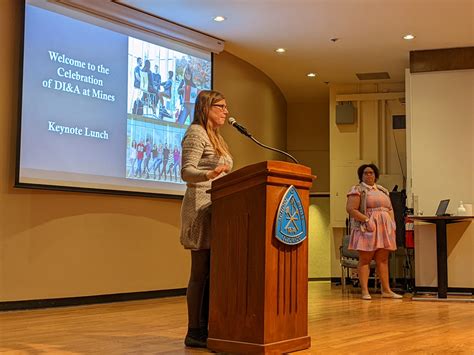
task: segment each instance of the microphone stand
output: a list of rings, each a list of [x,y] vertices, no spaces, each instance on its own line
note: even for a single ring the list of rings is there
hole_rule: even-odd
[[[296,164],[299,164],[298,160],[288,153],[284,151],[271,147],[260,142],[256,139],[249,133],[247,132],[248,133],[243,135],[246,135],[248,137],[258,145],[264,148],[280,153],[288,157],[293,160]]]
[[[292,160],[297,164],[299,164],[299,163],[295,157],[284,151],[271,147],[260,142],[251,135],[246,128],[238,124],[234,118],[230,117],[228,121],[230,125],[231,125],[235,128],[242,134],[246,136],[256,143],[258,145],[262,147],[282,154],[288,157]]]

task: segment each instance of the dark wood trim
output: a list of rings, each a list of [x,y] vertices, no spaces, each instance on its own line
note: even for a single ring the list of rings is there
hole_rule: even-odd
[[[314,278],[308,278],[308,281],[331,281],[332,283],[333,278],[329,277],[316,277]],[[340,278],[339,279],[340,281]]]
[[[424,50],[410,51],[410,72],[412,73],[440,71],[474,69],[474,47],[463,47],[459,48],[452,48],[440,49]]]
[[[474,288],[453,287],[448,287],[447,290],[448,293],[464,293],[474,295]],[[438,292],[438,288],[437,287],[425,286],[415,286],[415,293],[419,293],[428,292],[436,293]]]
[[[310,192],[309,196],[311,197],[309,198],[327,197],[330,197],[330,193],[328,192]]]
[[[0,311],[8,311],[25,310],[46,308],[59,307],[76,306],[128,301],[158,298],[184,296],[186,293],[186,288],[152,291],[136,292],[116,294],[89,296],[51,299],[30,300],[14,301],[0,302]],[[342,278],[338,277],[317,277],[313,278],[308,278],[308,281],[330,281],[335,284],[340,284]],[[453,288],[449,287],[447,292],[466,293],[474,294],[474,288]],[[416,287],[416,292],[436,292],[438,287]],[[404,281],[402,279],[396,281]]]
[[[77,297],[32,300],[12,301],[0,302],[0,311],[4,311],[25,310],[43,308],[75,306],[97,304],[138,300],[142,300],[156,298],[182,296],[186,294],[186,288],[181,288],[179,289],[162,290],[124,293],[116,294],[100,295]]]

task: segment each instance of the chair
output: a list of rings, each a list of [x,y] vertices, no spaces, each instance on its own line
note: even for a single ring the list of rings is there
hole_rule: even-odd
[[[340,253],[341,277],[342,291],[345,292],[346,288],[346,279],[349,275],[349,269],[357,269],[359,260],[358,252],[347,248],[349,247],[350,235],[345,234],[342,239],[342,244],[339,249]],[[374,288],[377,292],[377,275],[375,271],[376,267],[376,263],[375,260],[372,260],[369,265],[370,269],[374,269]]]

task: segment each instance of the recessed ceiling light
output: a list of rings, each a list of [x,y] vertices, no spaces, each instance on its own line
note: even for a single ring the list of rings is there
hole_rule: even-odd
[[[408,35],[403,36],[403,39],[407,40],[411,40],[415,38],[415,35],[411,34],[406,34]]]
[[[308,77],[312,78],[316,77],[316,73],[310,72],[312,73],[308,73],[307,76]]]
[[[221,22],[226,20],[226,17],[222,16],[216,16],[212,19],[217,22]]]
[[[285,53],[286,51],[286,49],[284,48],[279,48],[275,50],[275,52],[280,53]]]

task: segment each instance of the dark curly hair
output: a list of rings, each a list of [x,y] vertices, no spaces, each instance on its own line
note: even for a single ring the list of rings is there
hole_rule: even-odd
[[[377,181],[379,178],[379,171],[378,167],[374,164],[363,164],[358,168],[357,172],[359,180],[359,182],[362,182],[363,173],[366,168],[371,168],[374,172],[375,177],[375,181]]]

